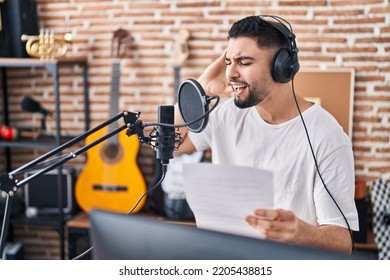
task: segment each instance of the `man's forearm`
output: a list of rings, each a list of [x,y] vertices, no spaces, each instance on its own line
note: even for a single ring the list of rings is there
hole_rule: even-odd
[[[323,225],[318,227],[302,222],[304,223],[303,227],[305,228],[301,232],[302,234],[293,240],[294,243],[303,245],[307,245],[320,248],[338,251],[343,253],[350,254],[352,249],[352,242],[350,233],[348,229],[339,226],[331,225]]]

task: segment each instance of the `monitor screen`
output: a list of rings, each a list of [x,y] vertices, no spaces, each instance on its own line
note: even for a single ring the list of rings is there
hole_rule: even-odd
[[[90,235],[93,247],[93,258],[107,260],[126,260],[130,259],[141,260],[225,260],[263,259],[272,260],[289,260],[293,259],[304,260],[315,260],[351,259],[351,256],[307,247],[298,246],[252,238],[199,229],[193,226],[171,223],[159,220],[155,217],[138,214],[129,216],[121,214],[98,210],[93,210],[89,214],[91,226]]]

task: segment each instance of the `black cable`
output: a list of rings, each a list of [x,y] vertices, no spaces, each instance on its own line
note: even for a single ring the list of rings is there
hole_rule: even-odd
[[[143,198],[148,194],[154,191],[161,183],[164,179],[166,174],[166,164],[163,164],[163,169],[161,177],[159,181],[152,187],[147,190],[139,199],[133,207],[126,215],[130,215],[138,205]],[[165,165],[165,169],[164,167]]]
[[[296,97],[294,83],[294,77],[292,80],[292,91],[296,106],[298,110],[306,135],[314,161],[317,173],[325,189],[336,206],[343,217],[345,221],[349,231],[351,238],[352,246],[352,250],[354,253],[355,249],[355,244],[352,232],[348,221],[346,217],[338,204],[327,187],[319,169],[318,163],[315,155],[314,151],[305,122],[303,117]]]

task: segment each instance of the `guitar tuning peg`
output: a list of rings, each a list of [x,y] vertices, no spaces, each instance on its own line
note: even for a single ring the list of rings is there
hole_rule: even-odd
[[[179,32],[179,38],[180,38],[185,41],[189,38],[190,34],[189,30],[187,29],[180,29]]]

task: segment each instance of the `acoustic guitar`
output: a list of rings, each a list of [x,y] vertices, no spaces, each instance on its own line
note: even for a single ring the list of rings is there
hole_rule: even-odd
[[[80,207],[86,212],[96,208],[122,213],[128,213],[139,199],[147,190],[146,184],[143,176],[137,164],[137,158],[140,144],[136,135],[128,137],[124,131],[112,137],[92,148],[87,153],[87,160],[85,165],[77,180],[75,188],[75,193],[76,199]],[[118,29],[114,34],[112,44],[113,61],[112,66],[112,74],[110,104],[110,118],[118,115],[120,75],[120,60],[126,52],[127,47],[130,41],[128,32],[122,29]],[[106,129],[102,129],[86,138],[86,145],[96,140],[117,128],[118,124],[115,122]],[[145,203],[146,197],[144,197],[132,213],[139,211]]]

